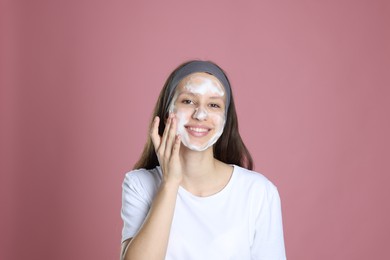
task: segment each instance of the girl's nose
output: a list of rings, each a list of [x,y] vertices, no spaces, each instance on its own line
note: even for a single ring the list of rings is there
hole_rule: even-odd
[[[193,118],[199,120],[204,120],[208,117],[208,113],[207,110],[204,109],[200,107],[196,107],[193,116]]]

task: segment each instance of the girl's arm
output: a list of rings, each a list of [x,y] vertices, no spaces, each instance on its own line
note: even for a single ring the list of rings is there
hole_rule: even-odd
[[[169,239],[169,235],[173,217],[178,189],[182,179],[181,165],[179,155],[180,141],[180,137],[176,135],[176,120],[174,116],[170,116],[167,121],[166,127],[161,138],[158,134],[159,117],[155,117],[151,133],[151,137],[159,160],[163,175],[162,181],[158,191],[154,199],[148,214],[144,222],[138,232],[134,237],[127,240],[122,243],[121,259],[125,260],[156,259],[164,259],[166,254],[167,247]]]

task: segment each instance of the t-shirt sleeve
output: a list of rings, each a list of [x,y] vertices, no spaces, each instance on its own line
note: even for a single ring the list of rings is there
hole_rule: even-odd
[[[277,189],[275,186],[271,185],[268,190],[258,214],[255,224],[255,235],[253,244],[251,250],[252,259],[261,260],[285,260],[286,258],[282,223],[281,204],[279,194]]]
[[[127,173],[122,186],[122,203],[121,216],[123,221],[122,238],[122,242],[127,239],[132,237],[136,234],[143,223],[150,208],[150,204],[147,199],[138,176],[131,172]]]

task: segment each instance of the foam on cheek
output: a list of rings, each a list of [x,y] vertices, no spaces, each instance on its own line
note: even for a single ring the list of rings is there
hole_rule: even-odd
[[[187,144],[188,142],[189,144],[189,136],[184,126],[188,123],[188,118],[191,118],[185,113],[181,111],[178,111],[175,105],[178,95],[176,92],[170,104],[169,109],[169,113],[174,113],[176,117],[177,121],[177,129],[176,134],[180,135],[183,144],[188,147]]]
[[[184,145],[185,145],[189,142],[189,135],[185,128],[185,126],[188,122],[188,115],[187,117],[185,113],[179,111],[175,111],[175,113],[177,121],[177,134],[179,134]]]

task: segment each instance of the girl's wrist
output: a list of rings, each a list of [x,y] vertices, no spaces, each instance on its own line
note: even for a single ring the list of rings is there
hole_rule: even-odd
[[[180,185],[180,182],[176,180],[163,180],[160,185],[161,189],[171,190],[177,192],[178,189]]]

